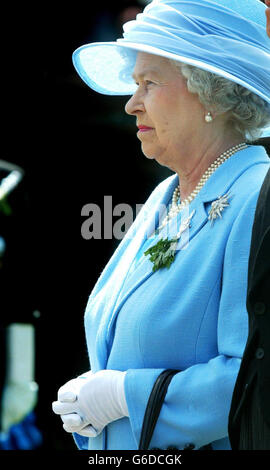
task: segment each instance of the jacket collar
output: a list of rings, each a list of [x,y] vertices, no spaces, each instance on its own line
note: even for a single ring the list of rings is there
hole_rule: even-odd
[[[254,146],[250,145],[245,149],[238,152],[233,155],[220,166],[206,183],[200,192],[198,196],[204,203],[210,202],[225,194],[242,173],[248,169],[251,165],[262,163],[269,163],[269,159],[263,146]],[[253,152],[255,148],[257,152]]]

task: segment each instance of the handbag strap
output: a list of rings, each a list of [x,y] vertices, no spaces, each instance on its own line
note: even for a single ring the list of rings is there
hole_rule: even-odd
[[[140,439],[138,450],[147,450],[149,446],[162,405],[170,382],[173,377],[177,373],[181,370],[168,369],[162,372],[157,378],[150,394],[145,412],[144,417]]]

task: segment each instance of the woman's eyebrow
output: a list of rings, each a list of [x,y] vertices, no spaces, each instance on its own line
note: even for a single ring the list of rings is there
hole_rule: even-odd
[[[132,77],[135,81],[139,78],[143,78],[144,76],[148,74],[152,74],[158,76],[159,74],[159,73],[158,69],[152,68],[150,68],[138,74],[134,73],[132,73]]]

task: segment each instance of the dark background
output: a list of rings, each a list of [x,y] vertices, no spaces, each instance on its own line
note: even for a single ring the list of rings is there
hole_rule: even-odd
[[[128,97],[113,97],[100,95],[87,87],[77,75],[71,61],[72,52],[78,47],[88,42],[116,40],[122,33],[122,23],[133,17],[143,8],[142,2],[125,0],[97,2],[43,3],[3,6],[1,19],[2,43],[1,53],[2,65],[1,110],[2,118],[1,159],[20,165],[25,171],[24,179],[8,198],[12,211],[8,217],[0,213],[0,233],[8,244],[0,272],[1,318],[0,333],[12,322],[30,322],[36,326],[36,380],[39,385],[39,398],[36,410],[38,424],[43,436],[42,449],[63,450],[76,448],[72,438],[62,430],[61,420],[51,412],[51,402],[56,399],[58,387],[89,368],[83,328],[84,307],[97,278],[119,242],[115,240],[85,240],[81,234],[81,226],[85,218],[81,214],[82,207],[89,203],[98,204],[102,210],[105,195],[112,196],[113,206],[123,202],[132,206],[143,203],[157,184],[172,172],[143,157],[136,134],[135,119],[125,114],[124,107]],[[2,358],[2,379],[4,370]]]
[[[124,107],[128,97],[111,97],[100,95],[88,88],[75,72],[71,60],[72,52],[78,47],[88,42],[114,40],[122,34],[122,23],[142,10],[142,3],[135,1],[120,0],[107,2],[73,2],[62,5],[38,4],[30,7],[26,5],[6,8],[2,19],[4,35],[2,42],[2,132],[0,159],[20,165],[25,171],[25,178],[7,199],[13,211],[10,216],[0,215],[0,233],[6,240],[7,248],[1,272],[1,328],[13,322],[30,322],[36,326],[36,380],[39,385],[39,402],[36,410],[39,426],[43,435],[43,449],[74,449],[73,439],[62,430],[61,420],[51,412],[51,402],[56,399],[58,387],[89,368],[83,328],[84,309],[90,292],[98,276],[118,244],[119,240],[85,240],[81,234],[81,225],[86,218],[81,215],[82,207],[88,203],[98,204],[102,210],[105,195],[112,196],[113,206],[123,202],[132,206],[143,203],[159,181],[171,173],[143,157],[136,134],[135,119],[125,114]]]

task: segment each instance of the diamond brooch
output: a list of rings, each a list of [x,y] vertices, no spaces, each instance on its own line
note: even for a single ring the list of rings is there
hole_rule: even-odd
[[[208,218],[208,220],[210,220],[212,226],[213,224],[215,219],[219,218],[223,218],[221,214],[225,208],[229,206],[228,198],[230,197],[229,193],[224,194],[226,195],[221,196],[216,200],[212,202],[211,207]]]

